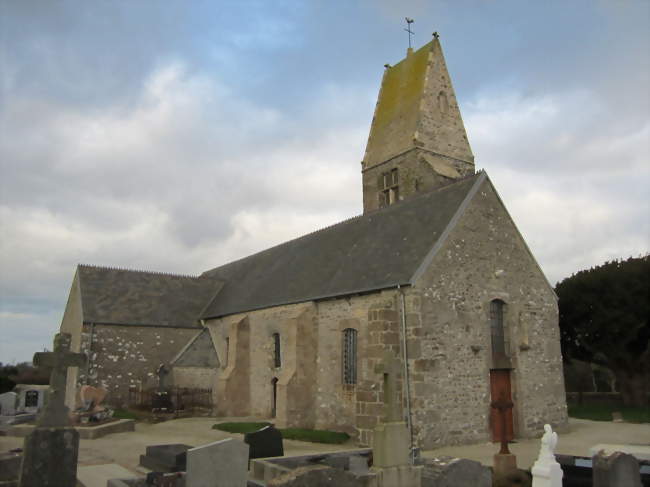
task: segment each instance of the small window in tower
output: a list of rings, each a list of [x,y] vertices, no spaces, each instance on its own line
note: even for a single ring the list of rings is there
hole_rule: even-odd
[[[229,337],[226,337],[225,342],[225,364],[227,367],[229,360]]]
[[[395,203],[399,201],[399,189],[398,185],[399,181],[398,170],[399,169],[395,168],[382,174],[379,181],[380,182],[379,193],[379,207],[381,208]]]
[[[279,333],[275,333],[271,336],[273,336],[274,352],[274,367],[277,368],[281,367],[281,356],[280,341],[280,337]]]

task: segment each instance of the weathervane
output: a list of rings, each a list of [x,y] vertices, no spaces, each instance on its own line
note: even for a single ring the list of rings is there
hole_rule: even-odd
[[[407,28],[403,29],[408,32],[409,45],[409,49],[413,48],[412,47],[411,40],[411,36],[415,34],[411,29],[411,25],[414,21],[413,19],[406,17],[405,18],[407,24]]]

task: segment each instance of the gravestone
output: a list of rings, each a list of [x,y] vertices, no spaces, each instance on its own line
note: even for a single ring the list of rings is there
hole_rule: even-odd
[[[606,456],[601,452],[593,457],[593,487],[641,487],[641,476],[638,462],[636,458],[626,453],[616,452],[610,456]]]
[[[160,364],[156,372],[158,379],[158,390],[153,393],[152,398],[152,410],[157,411],[163,411],[167,412],[173,410],[173,405],[171,400],[171,396],[168,390],[167,378],[169,371],[164,364]]]
[[[283,442],[281,432],[272,425],[269,425],[257,431],[245,434],[244,438],[244,442],[248,444],[250,448],[249,453],[249,459],[272,457],[284,456]]]
[[[18,395],[14,392],[11,391],[0,394],[0,415],[7,416],[12,416],[16,415],[17,411],[18,399]]]
[[[146,454],[140,456],[140,465],[152,471],[169,473],[182,471],[186,471],[186,463],[187,451],[194,447],[184,444],[166,444],[162,445],[154,445],[146,447]]]
[[[68,367],[73,366],[81,367],[87,360],[84,354],[70,352],[71,334],[60,333],[55,336],[53,352],[39,352],[34,355],[34,365],[52,368],[50,379],[50,389],[48,401],[38,417],[35,429],[25,438],[19,485],[23,487],[66,487],[76,485],[76,480],[79,434],[69,424],[68,409],[65,405],[65,389]]]
[[[545,432],[541,439],[541,444],[538,457],[531,470],[533,479],[532,487],[562,487],[562,483],[563,473],[560,465],[556,460],[554,453],[558,440],[557,433],[553,432],[550,424],[544,424],[544,430]]]
[[[44,385],[17,384],[13,390],[18,394],[18,402],[17,413],[30,413],[35,414],[41,411],[47,401],[47,393],[50,386]]]
[[[431,459],[429,458],[420,460],[423,466],[422,475],[422,487],[456,487],[461,486],[484,487],[492,487],[492,477],[491,470],[480,463],[472,460],[443,456]]]
[[[375,368],[375,372],[382,374],[383,388],[383,408],[384,414],[383,419],[374,430],[373,439],[373,466],[378,467],[387,467],[410,464],[409,456],[410,450],[410,436],[407,425],[403,420],[403,413],[401,405],[398,401],[398,394],[396,382],[400,369],[400,363],[390,351],[386,351],[383,356],[382,363]]]
[[[246,487],[248,474],[248,467],[249,445],[239,440],[231,438],[187,450],[187,464],[186,487]]]
[[[373,457],[373,466],[372,470],[377,476],[376,482],[379,487],[397,485],[404,487],[421,487],[422,466],[412,466],[410,431],[403,419],[403,412],[402,407],[398,400],[397,377],[400,371],[400,363],[390,351],[386,350],[384,353],[382,363],[375,368],[375,372],[382,374],[384,407],[384,416],[382,421],[374,428],[372,445]]]

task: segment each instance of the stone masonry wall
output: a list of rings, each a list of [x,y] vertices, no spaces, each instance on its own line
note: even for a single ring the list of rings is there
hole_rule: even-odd
[[[88,354],[88,369],[79,371],[78,383],[104,387],[109,391],[105,402],[115,406],[121,406],[128,401],[129,387],[154,387],[158,382],[155,372],[161,363],[167,364],[187,343],[197,332],[197,328],[180,328],[125,325],[94,325],[84,324],[81,338],[81,352]]]
[[[216,390],[216,381],[217,371],[211,368],[197,367],[181,367],[175,366],[172,370],[172,382],[174,386],[185,388],[208,389]]]
[[[474,167],[457,160],[440,155],[434,154],[423,149],[416,148],[389,160],[384,163],[364,170],[362,175],[364,212],[379,208],[380,179],[383,173],[389,172],[394,168],[398,168],[399,180],[399,200],[403,200],[411,195],[445,185],[456,179],[474,173]]]
[[[345,431],[357,438],[359,444],[370,445],[373,429],[383,414],[383,384],[381,372],[376,372],[376,367],[380,362],[384,349],[389,349],[397,356],[401,353],[398,328],[397,293],[394,289],[367,295],[318,302],[319,337],[318,348],[318,379],[316,428]],[[342,375],[343,332],[347,328],[357,329],[357,385],[343,385]]]
[[[539,434],[545,421],[556,427],[566,426],[567,418],[560,348],[556,298],[552,290],[527,250],[525,245],[490,183],[486,181],[414,287],[407,291],[407,313],[409,361],[415,432],[420,446],[427,449],[445,445],[490,440],[490,396],[489,373],[492,363],[489,311],[493,298],[505,301],[504,324],[512,367],[511,378],[514,407],[515,436],[529,437]]]

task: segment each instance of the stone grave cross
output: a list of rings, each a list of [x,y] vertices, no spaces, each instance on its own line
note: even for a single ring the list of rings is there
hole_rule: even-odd
[[[384,419],[385,422],[394,422],[403,421],[401,405],[398,403],[397,386],[397,377],[400,371],[400,366],[399,362],[390,351],[385,351],[383,357],[382,362],[375,367],[375,372],[383,374],[383,387]]]
[[[507,411],[513,407],[514,405],[512,401],[507,400],[505,393],[502,391],[498,400],[491,403],[491,407],[498,410],[501,426],[501,447],[498,454],[503,454],[510,455],[511,453],[508,448],[507,429],[507,421],[506,417]]]
[[[68,409],[65,405],[65,395],[68,367],[80,367],[86,364],[86,354],[70,352],[71,335],[66,333],[59,333],[55,336],[53,352],[39,352],[34,355],[33,364],[37,366],[52,368],[50,379],[50,387],[48,400],[44,409],[37,420],[37,425],[43,427],[49,427],[66,426],[70,424]]]
[[[160,364],[156,372],[158,379],[159,382],[158,387],[158,391],[160,392],[164,392],[167,390],[166,377],[169,373],[169,371],[166,367],[165,364]]]

